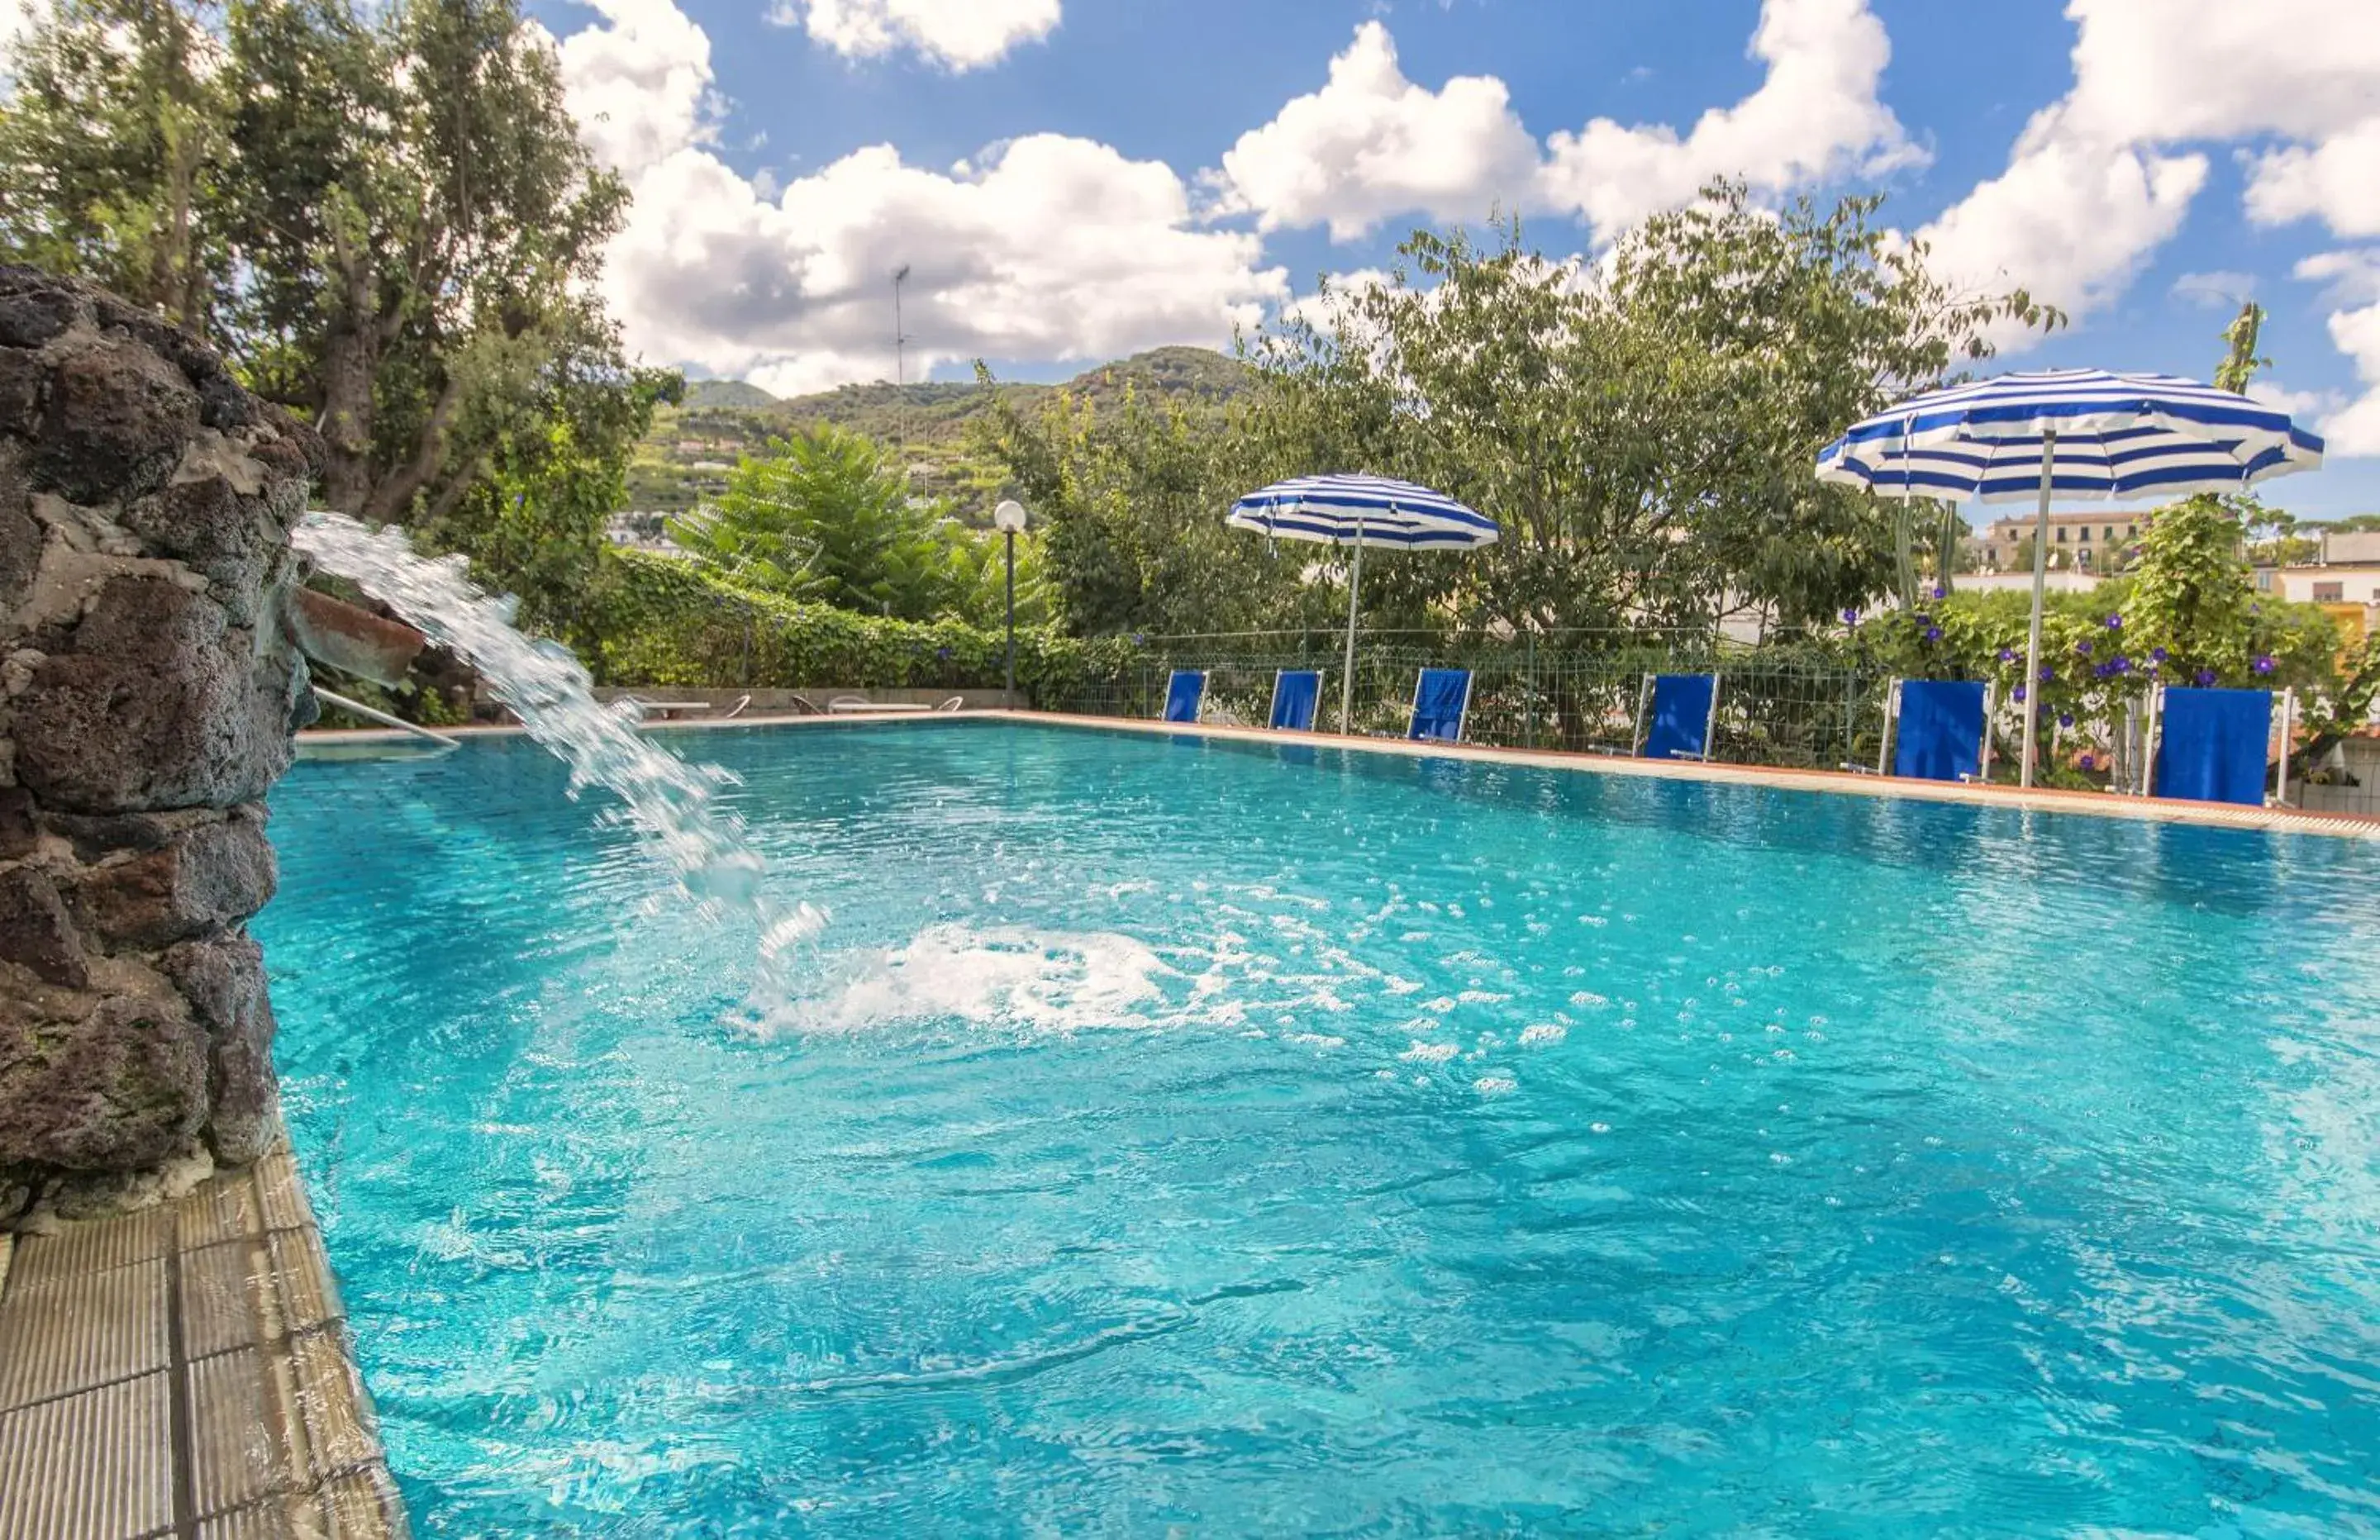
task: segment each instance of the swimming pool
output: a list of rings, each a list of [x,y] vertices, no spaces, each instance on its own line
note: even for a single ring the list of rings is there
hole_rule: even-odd
[[[685,734],[681,751],[728,765],[779,891],[833,912],[800,992],[765,1034],[732,1027],[753,944],[668,902],[669,880],[524,740],[481,740],[442,760],[298,765],[273,800],[283,888],[263,916],[290,1118],[400,1480],[423,1534],[783,1534],[2107,1532],[2263,1535],[2380,1534],[2380,887],[2364,843],[1911,802],[989,722]]]

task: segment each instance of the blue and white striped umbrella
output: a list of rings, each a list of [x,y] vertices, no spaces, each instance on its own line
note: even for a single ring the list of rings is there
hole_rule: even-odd
[[[1342,672],[1342,731],[1352,731],[1352,687],[1363,549],[1368,545],[1415,550],[1470,549],[1496,542],[1500,531],[1492,519],[1446,495],[1409,482],[1359,473],[1302,477],[1275,483],[1237,501],[1227,519],[1227,525],[1281,539],[1354,547],[1345,658]]]
[[[2240,491],[2265,479],[2320,467],[2323,440],[2297,427],[2287,413],[2237,394],[2175,376],[2069,370],[2012,374],[1920,395],[1856,424],[1818,455],[1819,479],[1903,495],[1998,502],[2034,500],[2043,494],[2045,449],[2049,451],[2048,491],[2053,495],[2128,499]]]
[[[2028,688],[2039,681],[2049,508],[2054,496],[2166,499],[2242,491],[2265,479],[2320,467],[2324,441],[2296,426],[2288,414],[2244,396],[2175,376],[2070,370],[2016,373],[1922,394],[1856,424],[1818,455],[1817,476],[1825,481],[1900,495],[1990,502],[2037,500],[2034,579],[2025,678]],[[2032,786],[2038,711],[2024,711],[2021,784]]]
[[[1227,520],[1228,525],[1278,538],[1331,544],[1429,549],[1466,549],[1495,542],[1500,533],[1493,520],[1446,495],[1415,484],[1376,476],[1348,474],[1303,477],[1275,483],[1237,501]]]

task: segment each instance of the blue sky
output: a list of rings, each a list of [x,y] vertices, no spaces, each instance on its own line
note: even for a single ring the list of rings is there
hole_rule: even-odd
[[[2325,471],[2271,484],[2271,500],[2314,516],[2380,509],[2380,37],[2368,0],[606,0],[599,6],[536,0],[537,16],[562,41],[566,81],[597,154],[627,175],[639,198],[606,282],[633,343],[650,357],[789,391],[891,375],[890,272],[906,262],[912,361],[951,379],[985,356],[1008,378],[1060,378],[1099,359],[1169,341],[1218,345],[1330,274],[1380,269],[1409,228],[1521,208],[1533,242],[1554,255],[1594,252],[1717,172],[1745,174],[1763,199],[1881,189],[1888,223],[1933,240],[1937,271],[1978,288],[2024,284],[2075,313],[2071,330],[2008,358],[2011,368],[2079,363],[2208,375],[2240,294],[2267,306],[2268,390],[2334,441]]]

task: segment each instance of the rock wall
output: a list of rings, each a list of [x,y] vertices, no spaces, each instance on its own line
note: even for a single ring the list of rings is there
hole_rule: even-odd
[[[290,760],[292,732],[315,711],[304,663],[285,634],[281,608],[295,571],[287,538],[321,462],[311,431],[246,394],[212,353],[161,321],[88,286],[0,264],[0,1229],[44,1208],[69,1215],[136,1200],[167,1171],[191,1177],[264,1154],[280,1127],[270,1050],[273,1024],[261,954],[245,921],[272,896],[276,876],[261,798]]]

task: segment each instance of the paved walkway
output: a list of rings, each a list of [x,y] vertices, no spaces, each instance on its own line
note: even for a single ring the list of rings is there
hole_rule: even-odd
[[[368,1540],[407,1533],[365,1393],[347,1352],[342,1308],[304,1193],[287,1154],[275,1154],[245,1170],[214,1176],[180,1202],[34,1236],[0,1237],[0,1540],[264,1540],[280,1536]]]

